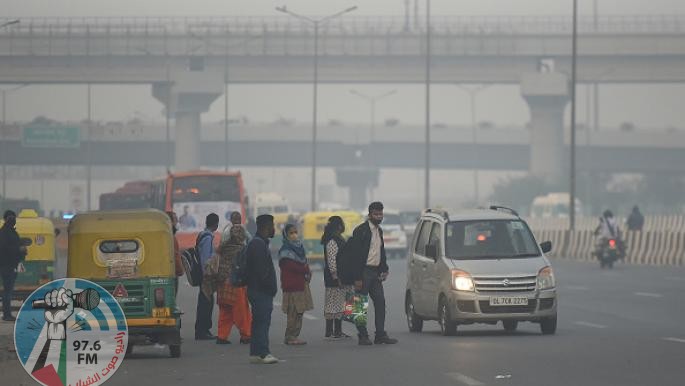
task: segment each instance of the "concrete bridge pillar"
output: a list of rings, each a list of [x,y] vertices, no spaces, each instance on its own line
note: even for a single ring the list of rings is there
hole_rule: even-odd
[[[524,74],[521,83],[521,92],[523,97],[527,102],[531,112],[530,129],[530,162],[529,169],[531,174],[539,176],[551,183],[560,183],[564,174],[564,114],[565,108],[569,101],[569,86],[567,77],[563,74],[551,72],[553,73],[538,73]]]
[[[200,168],[201,114],[208,111],[212,103],[223,94],[223,76],[220,72],[198,71],[186,71],[172,71],[169,77],[170,81],[166,83],[153,84],[153,96],[163,104],[170,115],[175,117],[175,170],[191,170]]]
[[[369,168],[361,167],[356,167],[340,168],[336,169],[336,175],[337,185],[341,187],[345,187],[349,188],[349,204],[351,209],[365,209],[368,205],[368,192],[372,189],[378,186],[379,176],[379,168]]]

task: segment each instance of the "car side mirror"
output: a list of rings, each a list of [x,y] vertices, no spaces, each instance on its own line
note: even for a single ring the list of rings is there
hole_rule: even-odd
[[[56,228],[54,232],[55,233],[55,237],[57,237],[61,234],[61,230],[57,228]]]
[[[435,260],[437,259],[437,245],[427,244],[425,248],[425,252],[426,256]]]
[[[551,241],[547,241],[540,244],[540,247],[543,253],[547,253],[551,251],[552,249],[552,243]]]

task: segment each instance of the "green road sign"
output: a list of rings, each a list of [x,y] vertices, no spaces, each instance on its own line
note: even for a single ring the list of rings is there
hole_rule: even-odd
[[[80,127],[58,126],[29,126],[23,128],[22,147],[61,148],[76,148],[80,146]]]

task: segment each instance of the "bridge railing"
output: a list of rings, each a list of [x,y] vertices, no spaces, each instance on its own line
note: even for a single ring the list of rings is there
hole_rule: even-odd
[[[154,35],[198,33],[223,35],[227,33],[256,34],[267,32],[311,33],[311,26],[291,17],[275,16],[210,16],[206,17],[75,17],[69,18],[47,17],[35,17],[19,18],[21,23],[0,30],[0,35],[65,34],[105,33],[109,34],[138,33]],[[519,16],[503,15],[499,16],[435,16],[430,24],[436,34],[566,34],[571,32],[572,22],[569,16]],[[596,17],[580,16],[578,25],[580,34],[618,34],[685,33],[685,15],[605,15]],[[406,23],[404,16],[349,16],[332,20],[322,27],[322,34],[344,35],[402,33],[421,34],[425,31],[425,24]],[[12,20],[9,18],[0,18],[0,22]]]

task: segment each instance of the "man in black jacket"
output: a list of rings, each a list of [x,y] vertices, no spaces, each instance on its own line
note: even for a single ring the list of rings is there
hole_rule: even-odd
[[[373,302],[375,311],[375,338],[373,344],[369,338],[366,326],[358,326],[359,345],[386,344],[396,344],[397,340],[389,337],[384,327],[385,323],[386,307],[383,286],[382,282],[387,278],[389,270],[387,262],[382,230],[379,225],[382,223],[384,206],[381,202],[374,202],[369,205],[368,220],[354,230],[352,238],[348,241],[350,250],[345,252],[345,258],[343,274],[343,281],[354,285],[357,292],[369,296]]]
[[[13,294],[14,286],[17,276],[17,268],[19,263],[26,254],[26,249],[21,244],[20,238],[15,229],[16,223],[16,213],[8,209],[3,216],[4,223],[0,231],[0,273],[3,283],[4,290],[3,297],[3,321],[14,321],[15,319],[11,314],[11,302]]]
[[[269,247],[269,239],[273,238],[275,234],[274,218],[270,215],[262,215],[257,218],[257,231],[255,236],[250,242],[247,248],[247,287],[248,297],[252,310],[253,317],[252,322],[252,333],[250,351],[250,362],[256,364],[271,364],[278,363],[278,359],[271,355],[269,348],[269,332],[273,307],[273,299],[278,291],[275,270]]]

